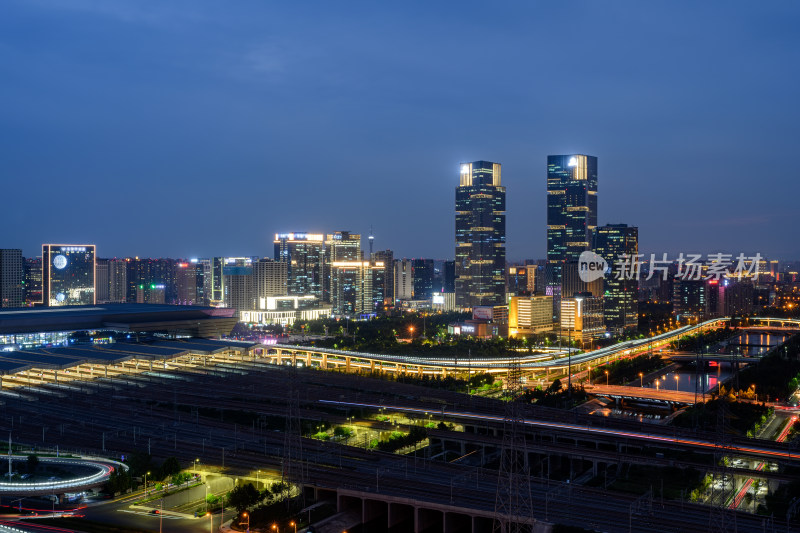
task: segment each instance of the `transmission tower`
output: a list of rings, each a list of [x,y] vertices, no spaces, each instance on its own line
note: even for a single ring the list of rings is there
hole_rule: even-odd
[[[296,485],[300,492],[301,505],[304,505],[304,484],[305,478],[304,471],[302,439],[302,427],[300,417],[300,394],[298,382],[296,361],[293,361],[288,382],[288,392],[287,397],[288,401],[284,439],[282,476],[282,482],[290,485]]]
[[[715,466],[712,475],[712,484],[711,509],[709,523],[709,531],[716,533],[737,533],[736,512],[727,506],[727,492],[725,488],[725,480],[730,477],[733,485],[732,489],[735,490],[735,480],[732,476],[728,476],[727,457],[729,450],[729,436],[727,402],[721,395],[717,399],[718,404],[716,446],[716,451],[714,455]]]
[[[521,396],[523,389],[521,381],[521,370],[519,359],[515,357],[508,368],[508,390],[510,398],[505,407],[503,442],[501,452],[499,473],[495,504],[494,533],[531,533],[535,522],[531,496],[530,477],[525,434],[524,408]]]

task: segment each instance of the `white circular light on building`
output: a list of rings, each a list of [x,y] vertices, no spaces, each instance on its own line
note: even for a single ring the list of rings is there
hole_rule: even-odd
[[[577,165],[577,160],[574,156],[569,159],[568,166],[572,167]]]
[[[58,293],[57,292],[56,299],[58,302],[62,302],[64,301],[66,297],[64,293]]]
[[[462,174],[466,174],[469,173],[469,165],[465,164],[461,165],[461,172]]]
[[[62,269],[66,267],[68,262],[66,256],[59,254],[54,257],[53,262],[53,266],[58,269]]]

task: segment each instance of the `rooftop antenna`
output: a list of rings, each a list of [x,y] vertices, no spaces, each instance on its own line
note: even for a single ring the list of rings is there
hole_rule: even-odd
[[[370,227],[370,233],[368,239],[369,239],[369,243],[370,259],[372,258],[373,250],[373,244],[374,238],[372,224]]]

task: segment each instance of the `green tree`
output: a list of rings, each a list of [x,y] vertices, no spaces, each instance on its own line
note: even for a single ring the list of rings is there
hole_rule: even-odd
[[[177,458],[173,457],[168,457],[160,467],[160,478],[165,479],[173,475],[177,474],[181,471],[181,467],[180,463]]]
[[[27,471],[30,473],[34,473],[39,465],[39,460],[38,455],[32,454],[27,457]]]
[[[249,507],[259,503],[261,499],[261,493],[254,487],[252,483],[247,483],[249,484],[236,486],[228,495],[228,505],[234,507],[240,514]]]

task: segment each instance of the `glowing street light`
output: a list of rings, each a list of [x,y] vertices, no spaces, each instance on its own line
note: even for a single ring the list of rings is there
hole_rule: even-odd
[[[641,372],[639,373],[640,381],[640,387],[643,387],[643,373]]]
[[[680,376],[676,375],[674,377],[676,385],[676,389],[674,390],[678,391],[678,385],[679,377]]]
[[[249,524],[250,526],[249,519],[249,515],[247,512],[243,512],[243,517],[247,519],[247,527],[246,532],[249,533],[250,533]]]
[[[607,379],[607,387],[609,384],[609,371],[607,370],[605,370],[605,374]]]
[[[657,390],[658,392],[659,388],[660,383],[658,379],[656,379],[655,382]]]
[[[205,515],[209,517],[210,523],[209,529],[210,533],[213,533],[213,515],[209,512],[208,511]]]
[[[291,520],[290,524],[294,529],[294,533],[298,532],[297,531],[297,526],[296,522],[292,521]]]

